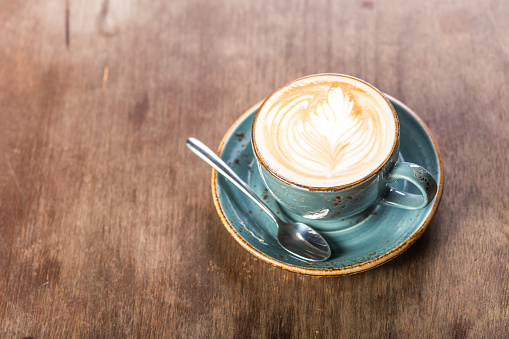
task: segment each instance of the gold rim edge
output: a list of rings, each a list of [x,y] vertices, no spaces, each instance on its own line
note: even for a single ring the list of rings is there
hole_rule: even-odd
[[[381,265],[393,259],[404,252],[407,249],[424,233],[435,214],[441,201],[443,190],[443,184],[444,174],[442,157],[437,143],[432,133],[422,119],[411,109],[400,101],[385,93],[382,93],[391,101],[393,101],[406,110],[425,130],[433,143],[439,163],[440,174],[439,175],[439,187],[432,209],[422,224],[412,235],[396,248],[389,252],[368,262],[362,264],[345,267],[338,269],[308,269],[284,263],[268,256],[257,250],[244,240],[234,229],[225,216],[220,204],[215,183],[217,174],[213,168],[211,178],[211,186],[213,201],[217,212],[224,226],[233,237],[240,245],[260,259],[273,265],[293,272],[310,275],[321,276],[345,275],[363,272]],[[224,136],[218,148],[217,153],[219,155],[223,149],[224,145],[234,129],[254,110],[260,107],[263,100],[248,109],[233,123]]]

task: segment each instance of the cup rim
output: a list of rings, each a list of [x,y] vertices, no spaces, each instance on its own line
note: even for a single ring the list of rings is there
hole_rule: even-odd
[[[353,76],[337,73],[319,73],[298,78],[285,84],[274,91],[265,99],[263,101],[254,117],[251,129],[251,141],[255,157],[258,162],[267,172],[280,181],[288,185],[311,191],[339,191],[359,184],[366,181],[385,167],[393,156],[397,149],[399,144],[400,128],[399,120],[394,108],[385,95],[379,90],[368,82]],[[260,154],[255,141],[254,133],[257,119],[267,101],[282,89],[294,83],[305,79],[317,77],[329,77],[327,76],[349,78],[360,82],[371,88],[384,99],[391,109],[395,120],[395,139],[391,151],[380,165],[373,171],[361,178],[353,182],[335,186],[317,187],[301,184],[288,179],[280,175],[268,165]]]

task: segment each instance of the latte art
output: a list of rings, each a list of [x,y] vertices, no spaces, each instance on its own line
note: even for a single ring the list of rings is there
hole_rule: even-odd
[[[304,185],[316,187],[330,187],[348,184],[366,176],[379,167],[391,153],[395,142],[396,132],[396,124],[392,109],[383,96],[375,90],[361,81],[346,77],[331,76],[324,78],[305,78],[284,87],[274,94],[265,102],[256,119],[254,133],[254,137],[258,153],[270,169],[285,179]]]

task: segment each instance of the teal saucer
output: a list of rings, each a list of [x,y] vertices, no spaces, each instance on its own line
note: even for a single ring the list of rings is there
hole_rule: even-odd
[[[246,249],[259,258],[276,266],[295,272],[314,275],[338,275],[355,273],[370,269],[387,262],[403,252],[422,235],[438,207],[443,192],[443,166],[439,149],[430,131],[418,116],[401,102],[388,96],[399,117],[401,132],[399,161],[409,161],[427,168],[436,178],[439,188],[435,199],[426,208],[419,210],[407,210],[381,205],[376,206],[367,218],[356,224],[333,231],[321,233],[331,246],[332,254],[331,258],[324,262],[309,262],[298,258],[281,248],[275,237],[277,230],[274,223],[248,198],[226,179],[212,170],[212,190],[214,202],[218,213],[230,234]],[[218,153],[234,170],[282,219],[286,218],[275,201],[267,192],[255,166],[256,162],[250,140],[252,122],[260,103],[251,108],[236,121],[223,138]],[[417,189],[403,181],[394,183],[394,187],[408,191],[418,193]]]

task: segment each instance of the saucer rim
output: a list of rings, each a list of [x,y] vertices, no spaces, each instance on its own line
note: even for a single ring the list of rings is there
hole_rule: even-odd
[[[251,253],[260,259],[273,265],[286,270],[303,274],[320,276],[345,275],[363,272],[381,265],[393,259],[402,253],[407,249],[424,233],[435,214],[442,199],[444,172],[442,157],[439,147],[433,135],[430,130],[424,122],[413,110],[397,99],[385,93],[384,94],[387,98],[407,111],[424,129],[432,141],[438,159],[439,175],[439,184],[437,194],[434,200],[432,208],[427,217],[416,231],[397,247],[381,256],[361,264],[338,268],[306,268],[285,263],[273,258],[254,248],[238,234],[228,220],[219,201],[219,197],[216,185],[217,172],[213,168],[211,178],[211,186],[213,201],[217,212],[223,224],[227,230],[239,244]],[[260,107],[262,100],[249,108],[232,124],[225,134],[217,150],[217,154],[220,155],[226,142],[230,137],[232,133],[246,118],[250,114],[256,109]]]

